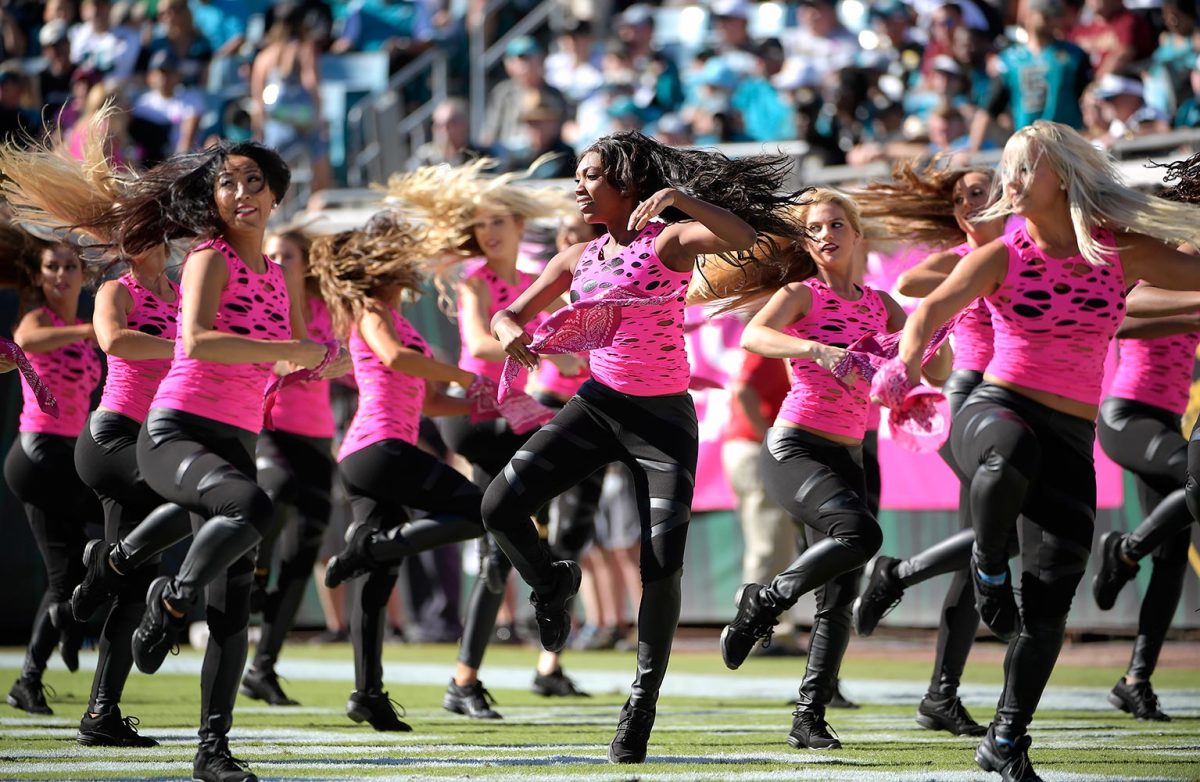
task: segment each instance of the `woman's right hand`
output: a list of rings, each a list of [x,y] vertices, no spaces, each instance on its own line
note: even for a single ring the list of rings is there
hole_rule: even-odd
[[[828,371],[832,372],[845,356],[847,351],[845,349],[824,345],[820,345],[811,357],[814,362]]]
[[[289,361],[303,368],[310,369],[317,367],[325,358],[327,351],[326,345],[306,339],[297,341],[293,344]]]
[[[532,342],[532,337],[509,316],[497,318],[493,325],[494,336],[508,355],[512,357],[522,366],[531,370],[537,366],[538,356],[526,347]]]

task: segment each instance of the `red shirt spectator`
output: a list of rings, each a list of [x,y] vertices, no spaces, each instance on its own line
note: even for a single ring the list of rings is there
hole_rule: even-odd
[[[767,427],[772,426],[791,384],[784,361],[746,352],[739,373],[731,385],[734,397],[726,439],[731,440],[741,439],[761,443]]]
[[[1153,31],[1145,20],[1125,8],[1122,0],[1088,0],[1088,6],[1092,13],[1088,23],[1076,25],[1070,32],[1069,39],[1089,53],[1098,78],[1110,73],[1118,73],[1132,63],[1150,55],[1154,48],[1154,38]]]

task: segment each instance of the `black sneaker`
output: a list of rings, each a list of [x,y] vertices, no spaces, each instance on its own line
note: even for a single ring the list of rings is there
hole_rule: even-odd
[[[536,673],[531,688],[535,694],[548,697],[565,697],[569,696],[582,697],[591,697],[589,693],[580,690],[575,682],[566,675],[560,667],[552,672],[547,674]]]
[[[300,703],[288,697],[281,688],[276,672],[270,669],[261,671],[251,668],[244,674],[240,688],[240,693],[250,698],[267,702],[270,706],[296,706]]]
[[[645,762],[648,742],[654,724],[656,713],[655,709],[634,706],[627,700],[621,710],[616,733],[609,747],[608,756],[610,763],[619,764],[639,764]]]
[[[930,730],[944,730],[956,736],[981,736],[987,734],[987,728],[974,721],[957,695],[943,697],[927,693],[919,704],[916,720],[919,725]]]
[[[141,672],[151,674],[157,671],[168,653],[178,654],[178,639],[183,631],[185,622],[183,618],[175,618],[166,609],[163,602],[165,593],[172,580],[167,576],[160,576],[151,583],[147,593],[147,606],[140,623],[133,635],[131,644],[134,661]]]
[[[158,742],[152,738],[140,735],[137,729],[139,722],[136,717],[122,717],[119,709],[115,709],[93,716],[86,712],[81,720],[77,740],[79,744],[87,746],[109,746],[142,748],[158,746]]]
[[[1006,642],[1011,642],[1021,631],[1021,621],[1013,590],[1011,571],[1006,567],[1006,577],[1004,583],[999,585],[987,584],[980,579],[977,564],[972,556],[970,567],[975,590],[976,606],[982,621],[998,638]]]
[[[82,622],[87,622],[114,593],[118,587],[121,576],[110,565],[109,556],[112,546],[100,538],[88,542],[84,550],[82,560],[85,567],[85,575],[82,582],[74,588],[70,600],[71,611],[76,620]]]
[[[443,708],[453,713],[465,715],[473,719],[501,719],[503,716],[490,707],[497,702],[487,689],[483,687],[482,682],[476,681],[467,685],[458,685],[451,679],[443,698]]]
[[[395,707],[400,705],[389,698],[388,693],[376,689],[367,691],[354,691],[351,695],[346,707],[347,716],[356,723],[367,722],[377,731],[386,732],[410,732],[412,727],[400,719]]]
[[[1110,610],[1114,605],[1116,599],[1124,585],[1136,575],[1140,568],[1136,563],[1131,565],[1124,561],[1120,554],[1126,535],[1116,531],[1110,531],[1101,537],[1101,546],[1100,567],[1092,582],[1092,590],[1095,602],[1101,610]]]
[[[723,629],[720,638],[720,648],[724,662],[729,669],[736,670],[745,660],[754,646],[763,638],[763,647],[768,647],[778,618],[762,607],[759,599],[763,585],[755,583],[743,584],[734,597],[737,613],[733,621]]]
[[[569,601],[578,591],[581,581],[581,570],[576,562],[567,560],[553,562],[555,585],[549,594],[541,595],[535,591],[531,593],[529,600],[533,608],[543,648],[551,652],[561,651],[565,646],[571,630],[571,617],[568,608]]]
[[[855,633],[861,637],[869,637],[882,618],[892,611],[900,602],[904,593],[904,587],[894,575],[894,567],[900,560],[882,555],[876,557],[868,566],[866,573],[866,587],[861,596],[854,600],[852,618]]]
[[[995,725],[989,727],[983,740],[976,749],[974,757],[977,764],[983,770],[999,773],[1003,782],[1042,782],[1033,767],[1028,755],[1031,739],[1027,734],[1006,745],[997,741],[994,733]]]
[[[34,715],[49,715],[54,713],[46,701],[46,691],[50,690],[51,696],[55,695],[54,690],[37,678],[23,676],[16,680],[5,700],[9,705]]]
[[[205,782],[258,782],[257,776],[250,771],[246,762],[233,756],[229,750],[227,737],[202,739],[193,763],[193,780]]]
[[[64,664],[70,672],[76,672],[79,667],[79,653],[82,643],[82,629],[74,617],[69,602],[54,603],[48,608],[51,625],[59,632],[59,639],[58,648]]]
[[[325,585],[329,588],[333,588],[344,582],[368,573],[375,565],[367,553],[367,545],[375,529],[360,521],[356,521],[349,526],[345,534],[346,546],[341,552],[331,557],[327,564],[325,576]]]
[[[1152,721],[1171,721],[1170,716],[1161,711],[1158,700],[1149,681],[1128,684],[1123,676],[1118,681],[1108,696],[1108,701],[1117,708],[1133,715],[1137,720]]]
[[[823,713],[798,707],[793,712],[793,725],[787,740],[790,746],[797,749],[803,748],[820,750],[833,749],[841,749],[842,745],[830,726],[825,720]]]
[[[847,698],[842,691],[839,680],[835,684],[834,692],[828,704],[826,704],[828,708],[853,710],[860,708],[859,704],[852,701]]]

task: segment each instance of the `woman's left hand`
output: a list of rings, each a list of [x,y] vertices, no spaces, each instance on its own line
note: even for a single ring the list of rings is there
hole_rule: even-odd
[[[651,219],[659,215],[669,207],[675,204],[677,199],[680,195],[679,191],[674,188],[664,188],[640,203],[631,214],[628,223],[628,229],[639,231],[643,229]]]
[[[352,362],[349,354],[345,346],[340,346],[338,356],[329,363],[321,373],[321,379],[332,379],[344,376],[350,372],[352,368]]]

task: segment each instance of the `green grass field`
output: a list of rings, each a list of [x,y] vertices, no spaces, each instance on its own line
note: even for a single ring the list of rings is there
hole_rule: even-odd
[[[497,699],[504,721],[473,722],[440,709],[441,696],[456,652],[449,646],[388,646],[384,657],[391,696],[405,705],[413,733],[381,734],[346,720],[341,709],[350,690],[348,646],[314,647],[300,644],[285,649],[285,689],[304,706],[274,709],[240,698],[231,746],[263,779],[460,779],[749,780],[753,779],[952,780],[989,779],[971,761],[975,740],[921,730],[911,718],[928,674],[928,662],[901,655],[854,656],[854,647],[842,671],[846,693],[865,704],[856,711],[830,711],[828,717],[846,747],[836,752],[795,751],[784,742],[792,719],[787,701],[803,670],[803,658],[754,658],[737,673],[725,671],[715,651],[675,653],[646,765],[637,767],[608,766],[605,753],[633,666],[632,655],[616,653],[572,654],[564,659],[568,671],[596,694],[592,698],[548,700],[523,690],[532,675],[532,649],[492,648],[482,675]],[[199,654],[187,650],[153,677],[134,674],[125,693],[124,712],[140,717],[142,732],[160,739],[161,746],[147,750],[94,749],[78,746],[73,738],[89,692],[94,654],[84,654],[84,669],[74,675],[53,667],[45,679],[56,691],[53,717],[34,717],[0,705],[0,779],[176,779],[189,777],[198,711],[199,681],[190,671],[199,666]],[[1085,656],[1057,670],[1032,730],[1034,764],[1049,779],[1200,779],[1200,668],[1162,670],[1154,679],[1166,710],[1177,715],[1171,723],[1139,723],[1109,707],[1102,697],[1122,670],[1089,666]],[[1000,668],[993,662],[972,664],[965,677],[964,699],[976,717],[986,722],[998,691]],[[21,650],[0,650],[0,680],[6,687],[16,676]]]

